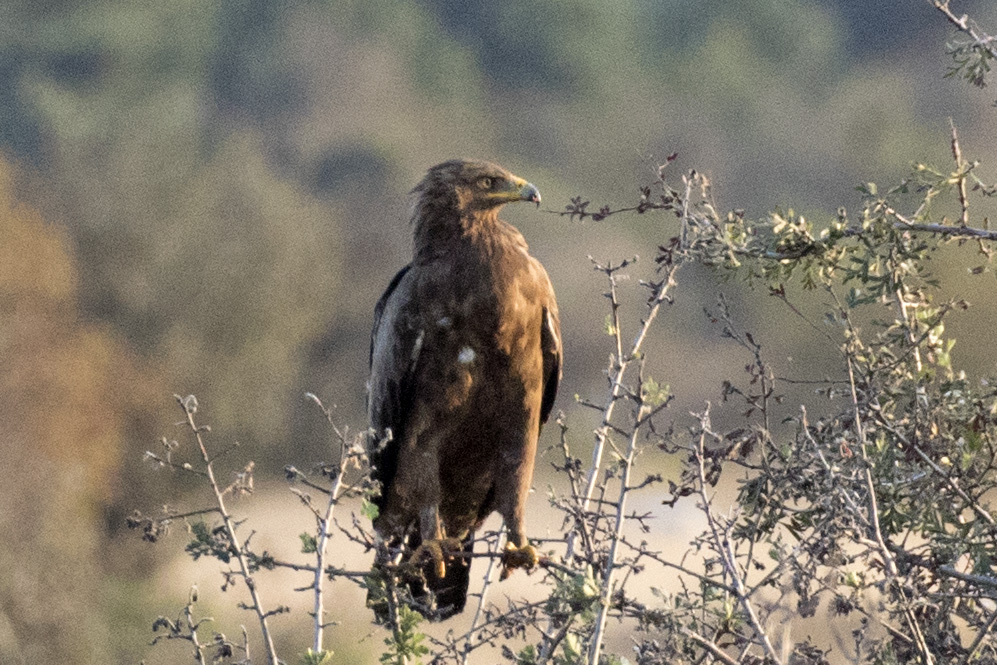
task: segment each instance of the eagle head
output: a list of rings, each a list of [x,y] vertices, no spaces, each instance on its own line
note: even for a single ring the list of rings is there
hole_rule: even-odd
[[[464,160],[451,160],[431,167],[423,179],[412,191],[416,198],[412,221],[418,226],[428,221],[458,221],[478,218],[495,219],[500,207],[507,203],[519,201],[532,201],[539,207],[541,200],[539,190],[532,184],[497,165],[486,161]]]

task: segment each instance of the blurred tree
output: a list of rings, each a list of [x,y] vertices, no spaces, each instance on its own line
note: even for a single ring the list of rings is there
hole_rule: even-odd
[[[328,295],[336,291],[340,256],[328,211],[305,196],[298,188],[275,180],[262,160],[259,142],[251,136],[235,136],[228,140],[193,178],[168,227],[154,243],[150,264],[142,266],[142,273],[156,275],[155,296],[143,311],[154,317],[159,334],[154,354],[166,364],[170,376],[198,394],[212,393],[220,400],[217,418],[239,426],[241,440],[266,441],[275,460],[283,460],[296,444],[284,438],[289,413],[307,387],[300,384],[307,344],[330,325],[334,309]]]
[[[0,528],[6,535],[0,542],[0,560],[6,573],[0,577],[0,663],[80,663],[109,662],[109,625],[105,622],[102,538],[100,515],[103,505],[110,497],[128,429],[139,410],[147,405],[149,376],[138,370],[136,360],[106,326],[83,322],[77,306],[78,272],[67,234],[14,197],[12,165],[0,158],[0,286],[0,445]]]
[[[214,27],[217,32],[217,47],[211,55],[210,80],[215,97],[224,108],[262,121],[278,119],[299,109],[302,101],[302,91],[295,71],[280,54],[283,45],[282,34],[286,5],[265,0],[224,0],[218,4],[217,22]]]
[[[110,3],[94,2],[28,17],[35,30],[35,65],[26,65],[20,89],[45,128],[45,182],[33,195],[51,218],[67,222],[80,254],[85,311],[115,326],[140,352],[159,363],[169,385],[162,392],[195,390],[214,397],[221,422],[232,423],[239,412],[238,438],[245,443],[283,441],[290,407],[303,390],[295,381],[301,370],[308,341],[331,319],[328,295],[334,291],[341,252],[331,214],[306,193],[279,178],[266,163],[266,149],[253,132],[226,127],[212,114],[217,100],[226,108],[257,103],[262,93],[247,91],[255,85],[268,87],[245,69],[270,58],[258,50],[232,50],[245,31],[273,28],[273,20],[235,2],[220,8],[202,3],[140,3],[123,8]],[[243,72],[222,75],[242,52]],[[275,456],[288,449],[270,445]]]

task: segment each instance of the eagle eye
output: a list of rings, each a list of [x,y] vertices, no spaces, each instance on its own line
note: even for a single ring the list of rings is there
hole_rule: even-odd
[[[485,176],[479,179],[478,184],[481,189],[491,189],[493,184],[493,178]]]

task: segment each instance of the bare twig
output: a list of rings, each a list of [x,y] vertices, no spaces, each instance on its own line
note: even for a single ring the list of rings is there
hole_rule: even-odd
[[[956,170],[954,175],[957,179],[957,188],[958,196],[961,208],[960,223],[960,227],[967,227],[969,222],[969,206],[966,181],[967,176],[972,166],[966,163],[963,158],[956,127],[953,120],[950,117],[951,139],[951,147],[955,164]]]
[[[624,378],[631,362],[639,357],[642,346],[662,304],[668,301],[669,290],[676,285],[675,278],[679,263],[666,267],[666,275],[656,286],[648,303],[648,311],[630,348],[624,353],[618,313],[619,303],[617,296],[617,272],[630,263],[625,262],[617,266],[596,264],[596,268],[605,274],[610,284],[610,290],[607,295],[611,302],[611,311],[612,331],[617,352],[609,377],[610,393],[604,408],[600,426],[596,430],[596,442],[592,456],[592,462],[586,476],[581,505],[582,511],[587,511],[592,500],[599,475],[602,468],[602,461],[616,404],[624,393],[623,386]],[[569,537],[566,558],[571,559],[574,547],[574,537]]]
[[[881,530],[879,510],[871,464],[867,452],[867,443],[859,404],[852,359],[850,355],[846,358],[848,367],[855,431],[864,464],[864,475],[869,504],[869,524],[874,539],[880,551],[882,558],[890,577],[895,577],[898,573],[896,562],[886,543]]]
[[[484,611],[487,601],[487,593],[494,579],[494,574],[498,567],[497,563],[502,559],[499,550],[499,539],[496,533],[494,538],[489,541],[489,562],[483,580],[483,587],[478,597],[478,601],[471,627],[466,635],[460,661],[462,665],[467,665],[469,657],[474,647],[474,641],[484,615]]]
[[[600,608],[595,621],[589,653],[588,665],[598,665],[602,647],[603,635],[614,589],[614,575],[616,568],[617,552],[626,518],[626,497],[631,490],[630,479],[637,451],[637,444],[640,428],[635,427],[629,441],[626,458],[621,460],[622,472],[610,548],[603,575],[600,603]],[[642,404],[638,409],[638,421],[651,407]]]
[[[153,624],[153,631],[157,633],[160,628],[166,629],[166,633],[153,639],[150,645],[156,645],[161,639],[171,640],[178,639],[190,642],[193,647],[194,660],[201,665],[207,665],[205,650],[207,645],[202,644],[198,635],[198,631],[202,623],[212,621],[211,617],[198,620],[194,620],[193,608],[197,600],[197,587],[192,587],[189,594],[188,601],[182,611],[182,619],[171,620],[163,616],[159,616]]]
[[[719,525],[711,507],[711,500],[707,493],[708,484],[705,468],[706,451],[705,444],[709,420],[709,403],[705,411],[699,416],[701,423],[701,431],[695,453],[695,457],[699,473],[698,487],[702,504],[701,509],[704,513],[712,537],[713,547],[719,556],[732,587],[753,628],[756,638],[762,646],[768,658],[778,665],[782,664],[783,660],[774,648],[751,602],[730,541],[729,530]]]
[[[328,500],[323,515],[317,517],[316,562],[313,585],[313,616],[314,620],[313,643],[313,652],[324,652],[324,630],[325,626],[324,585],[326,566],[326,553],[333,523],[335,509],[342,491],[346,470],[351,460],[350,444],[346,439],[346,432],[341,430],[336,426],[331,413],[314,394],[310,393],[306,395],[317,404],[336,433],[339,443],[339,466],[331,489],[328,493]]]
[[[258,587],[250,571],[249,563],[243,546],[236,532],[236,526],[225,505],[223,489],[218,485],[213,468],[213,458],[209,455],[202,435],[207,429],[196,424],[194,418],[197,408],[197,402],[193,395],[181,398],[178,394],[175,398],[185,414],[187,424],[194,436],[199,447],[205,466],[205,471],[217,504],[233,554],[238,562],[240,571],[252,600],[252,605],[248,607],[255,612],[258,618],[269,665],[275,665],[279,662],[268,621],[269,613],[265,610]]]

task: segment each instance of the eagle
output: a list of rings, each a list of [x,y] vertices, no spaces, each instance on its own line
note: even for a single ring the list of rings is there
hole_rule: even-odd
[[[531,486],[538,435],[550,415],[561,376],[562,352],[559,315],[553,287],[543,265],[532,256],[521,232],[497,216],[504,204],[525,200],[540,205],[541,195],[534,185],[495,164],[483,161],[451,160],[432,167],[412,192],[415,198],[411,220],[414,233],[413,260],[396,274],[375,306],[369,358],[368,407],[372,476],[380,485],[374,527],[379,545],[374,570],[414,570],[402,582],[408,604],[433,621],[461,612],[466,604],[474,533],[492,512],[499,512],[506,527],[506,544],[502,555],[503,577],[516,567],[532,568],[539,560],[525,533],[525,503]],[[387,620],[386,599],[367,598],[379,620]]]

